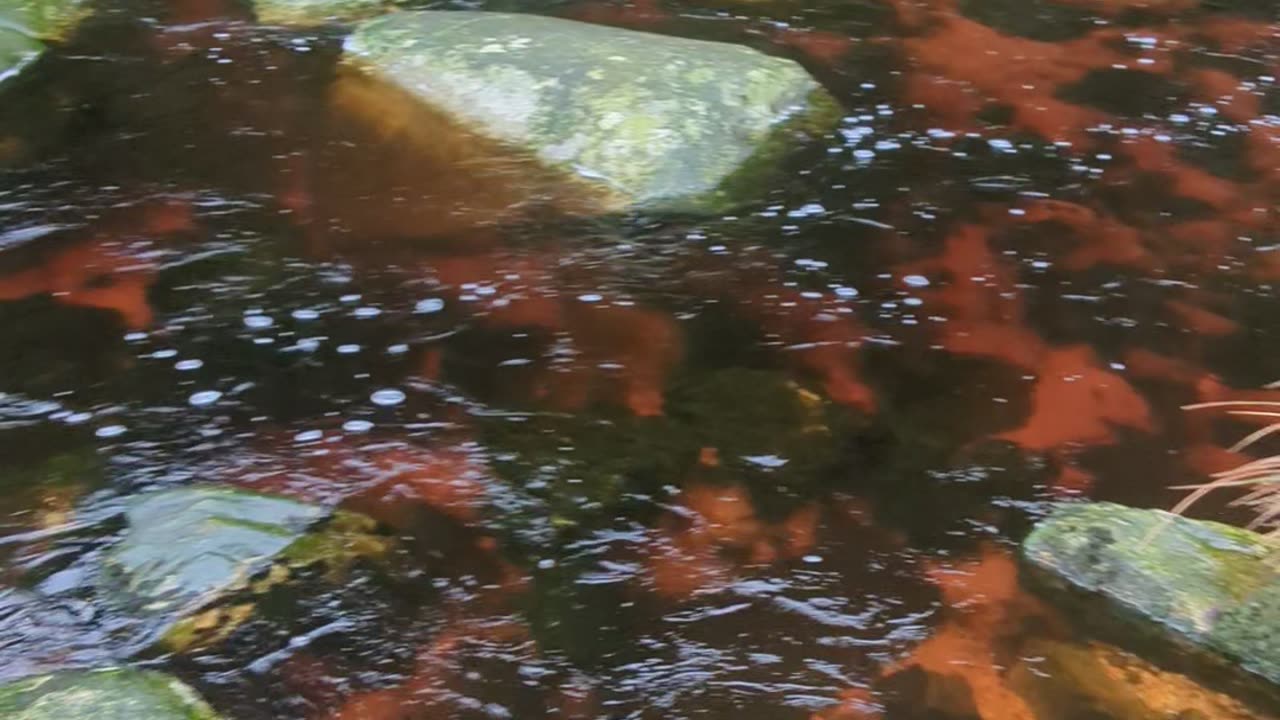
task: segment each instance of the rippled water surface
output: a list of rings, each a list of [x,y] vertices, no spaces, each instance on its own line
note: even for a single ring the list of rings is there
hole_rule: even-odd
[[[432,9],[510,9],[751,46],[803,62],[844,107],[838,131],[794,153],[762,199],[733,216],[574,218],[431,151],[457,138],[387,138],[350,119],[334,81],[342,33],[260,27],[236,2],[105,0],[94,17],[6,92],[0,112],[0,408],[0,677],[135,658],[184,678],[228,718],[731,718],[1056,720],[1137,717],[1066,690],[1045,656],[1080,639],[1061,616],[1019,587],[1012,549],[1051,499],[1080,496],[1168,508],[1179,486],[1242,460],[1224,448],[1251,427],[1182,404],[1261,396],[1279,375],[1280,36],[1270,0],[714,0],[700,2],[487,0],[432,3]],[[83,578],[121,528],[120,507],[141,491],[214,481],[365,512],[392,550],[334,573],[311,571],[233,599],[254,612],[203,651],[139,653],[142,631],[103,606]],[[1118,687],[1169,700],[1188,719],[1263,716],[1124,654],[1115,657]],[[1208,503],[1200,514],[1240,522],[1232,509]]]

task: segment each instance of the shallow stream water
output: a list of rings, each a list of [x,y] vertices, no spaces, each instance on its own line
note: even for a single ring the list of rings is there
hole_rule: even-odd
[[[209,650],[141,661],[184,678],[228,718],[628,718],[1126,720],[1126,700],[1090,701],[1042,666],[1046,647],[1082,642],[1068,620],[1018,586],[1014,548],[1049,501],[1081,497],[1167,509],[1185,486],[1247,458],[1226,448],[1259,424],[1184,404],[1279,397],[1262,387],[1279,378],[1280,31],[1274,2],[1259,0],[726,0],[722,2],[462,0],[421,7],[512,10],[748,45],[804,63],[844,108],[839,130],[791,155],[760,201],[730,216],[571,218],[417,146],[458,142],[445,134],[408,148],[346,119],[333,91],[342,33],[261,27],[235,2],[106,0],[92,19],[5,92],[0,118],[0,430],[0,678],[107,662],[136,651],[137,637],[83,591],[83,570],[119,529],[120,503],[142,491],[216,481],[366,512],[401,549],[396,573],[359,564],[340,580],[310,576],[253,600],[258,612]],[[1134,696],[1166,698],[1185,717],[1264,717],[1127,654],[1112,664]],[[1198,506],[1197,516],[1245,523],[1227,497]]]

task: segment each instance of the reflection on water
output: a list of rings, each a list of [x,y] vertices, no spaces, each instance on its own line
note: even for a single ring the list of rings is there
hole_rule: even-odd
[[[257,27],[234,2],[113,0],[74,39],[45,57],[0,108],[0,488],[0,676],[99,664],[138,652],[141,629],[96,597],[92,568],[121,529],[121,506],[140,491],[214,481],[340,507],[372,517],[368,557],[288,569],[286,582],[258,582],[207,615],[199,650],[143,653],[144,661],[186,679],[230,718],[713,718],[1038,718],[1259,717],[1260,712],[1111,646],[1079,641],[1069,622],[1019,587],[1011,549],[1047,499],[1080,496],[1167,507],[1171,486],[1235,464],[1219,416],[1179,412],[1184,403],[1268,396],[1250,389],[1274,380],[1280,129],[1275,12],[1270,2],[982,1],[950,0],[466,3],[746,44],[803,61],[845,108],[837,132],[795,154],[762,200],[730,217],[587,217],[526,170],[477,160],[481,141],[435,126],[334,69],[342,34]],[[1206,505],[1198,512],[1235,521],[1230,509]]]

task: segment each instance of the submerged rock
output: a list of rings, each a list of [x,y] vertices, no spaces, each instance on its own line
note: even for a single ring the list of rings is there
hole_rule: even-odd
[[[357,563],[367,560],[392,573],[394,540],[377,532],[377,523],[365,515],[295,501],[288,498],[218,486],[203,486],[159,491],[136,497],[125,511],[128,527],[120,541],[105,550],[93,583],[100,600],[122,620],[131,637],[124,655],[151,650],[180,653],[216,645],[257,614],[259,599],[274,591],[286,596],[300,576],[319,577],[324,587],[342,587]]]
[[[797,135],[826,129],[836,120],[834,101],[799,64],[742,46],[664,36],[545,17],[502,13],[430,11],[395,13],[362,23],[345,41],[346,82],[406,93],[423,106],[426,115],[439,114],[510,153],[534,158],[540,167],[550,168],[586,197],[594,211],[649,209],[707,211],[741,202],[758,192],[758,184]],[[375,125],[412,125],[419,121],[400,112],[388,113],[373,102],[347,102],[342,107]],[[340,90],[340,97],[377,97],[375,92]]]
[[[134,498],[126,510],[128,526],[122,539],[104,553],[99,589],[111,604],[136,612],[157,615],[182,612],[197,607],[238,583],[243,583],[302,536],[310,526],[328,514],[325,508],[274,496],[214,486],[159,491]]]
[[[1104,599],[1123,619],[1159,629],[1176,642],[1226,658],[1273,683],[1280,683],[1280,587],[1274,546],[1257,533],[1217,523],[1192,520],[1160,511],[1135,509],[1108,503],[1062,505],[1036,528],[1023,544],[1024,558],[1049,584]]]
[[[1072,644],[1050,640],[1037,640],[1021,648],[1018,661],[1007,675],[1009,686],[1029,703],[1039,720],[1073,720],[1077,718],[1111,718],[1127,720],[1164,720],[1170,718],[1212,718],[1216,720],[1248,720],[1258,717],[1257,711],[1234,698],[1203,687],[1184,675],[1167,671],[1113,647],[1096,643]]]
[[[28,678],[0,686],[0,716],[12,720],[71,720],[77,718],[100,720],[218,720],[218,716],[194,690],[177,679],[159,672],[116,668],[67,672]]]

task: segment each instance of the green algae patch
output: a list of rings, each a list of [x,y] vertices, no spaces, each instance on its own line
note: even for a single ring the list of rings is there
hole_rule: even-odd
[[[128,527],[122,539],[104,553],[99,588],[113,605],[152,615],[183,612],[206,601],[255,574],[327,514],[326,509],[285,498],[217,486],[205,486],[161,491],[136,497],[125,510]]]
[[[1280,645],[1280,607],[1275,591],[1279,587],[1273,545],[1259,534],[1222,524],[1193,520],[1160,511],[1136,509],[1108,503],[1062,504],[1029,535],[1022,548],[1026,561],[1053,585],[1102,598],[1123,617],[1151,629],[1157,629],[1173,641],[1217,654],[1274,683],[1280,683],[1280,670],[1276,650]]]
[[[10,720],[71,720],[77,718],[100,720],[220,720],[218,716],[194,690],[177,679],[163,673],[120,668],[64,672],[22,679],[0,686],[0,716]]]
[[[302,27],[350,23],[377,16],[393,9],[393,5],[385,0],[255,0],[254,9],[258,20],[264,24]]]
[[[798,63],[737,45],[664,36],[539,16],[500,13],[431,11],[391,14],[360,24],[343,44],[346,66],[399,88],[456,123],[513,150],[522,152],[597,192],[598,211],[633,210],[713,211],[748,200],[760,191],[760,174],[801,137],[831,129],[837,114],[834,101]]]
[[[339,509],[330,517],[296,539],[272,558],[269,565],[245,581],[234,583],[198,610],[187,614],[172,624],[159,639],[157,646],[166,652],[183,653],[215,646],[256,614],[258,601],[277,589],[294,587],[300,575],[320,574],[326,586],[337,587],[348,581],[355,565],[363,560],[384,566],[395,547],[393,539],[377,533],[377,522],[368,516]]]

